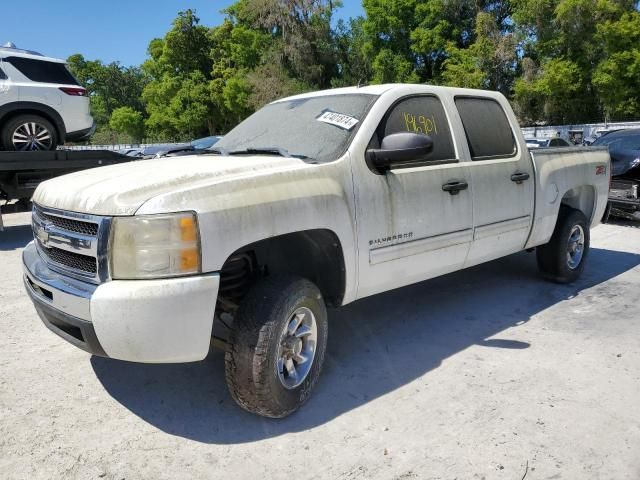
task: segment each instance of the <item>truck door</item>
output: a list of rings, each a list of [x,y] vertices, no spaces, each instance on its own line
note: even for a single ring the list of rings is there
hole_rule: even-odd
[[[423,280],[458,269],[464,263],[472,238],[472,216],[471,193],[468,187],[469,173],[465,163],[460,161],[452,134],[451,123],[439,98],[433,95],[418,95],[402,98],[394,103],[384,116],[369,143],[368,148],[378,148],[382,139],[389,134],[408,131],[427,134],[433,139],[434,149],[424,160],[414,163],[408,168],[393,168],[383,173],[367,166],[365,158],[352,159],[358,171],[355,185],[358,238],[359,285],[358,298]]]
[[[466,134],[471,160],[468,164],[472,183],[474,227],[473,242],[465,266],[473,265],[519,251],[523,249],[529,234],[533,215],[534,199],[534,185],[532,160],[527,149],[519,146],[525,143],[516,141],[521,135],[513,129],[516,124],[515,117],[506,101],[500,102],[496,98],[457,96],[454,100]]]

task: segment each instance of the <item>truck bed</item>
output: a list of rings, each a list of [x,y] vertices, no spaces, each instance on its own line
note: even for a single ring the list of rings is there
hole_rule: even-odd
[[[563,148],[534,149],[530,151],[535,171],[536,190],[534,221],[527,248],[531,248],[548,242],[554,230],[561,202],[586,212],[592,211],[589,219],[591,228],[599,224],[606,209],[610,175],[610,159],[607,147],[569,147]],[[574,199],[588,200],[589,205],[573,205]],[[579,195],[580,188],[589,188],[588,195]],[[584,185],[594,185],[594,187],[581,187]],[[566,192],[561,199],[561,192]]]

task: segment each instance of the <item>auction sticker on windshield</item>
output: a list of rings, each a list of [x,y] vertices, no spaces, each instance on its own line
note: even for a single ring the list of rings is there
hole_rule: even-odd
[[[335,112],[328,110],[324,110],[316,119],[318,121],[333,125],[346,130],[350,130],[358,123],[358,119],[345,114]]]

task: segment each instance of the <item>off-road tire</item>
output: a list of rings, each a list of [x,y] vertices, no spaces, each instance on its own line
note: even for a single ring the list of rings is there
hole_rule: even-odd
[[[558,221],[552,236],[550,240],[547,244],[537,247],[536,252],[538,268],[545,278],[554,282],[563,284],[573,282],[579,278],[582,273],[589,252],[590,236],[588,221],[581,211],[567,207],[562,206],[560,210]],[[571,232],[576,225],[581,225],[584,235],[584,250],[579,264],[574,268],[570,268],[567,258],[567,248]]]
[[[301,277],[290,275],[273,275],[265,278],[255,285],[244,298],[234,319],[229,338],[229,348],[225,355],[225,374],[228,387],[232,397],[245,410],[265,417],[282,418],[296,411],[308,398],[320,374],[325,354],[328,329],[326,307],[320,291],[313,283]],[[278,377],[276,365],[280,343],[280,336],[295,310],[301,307],[306,307],[314,314],[317,327],[317,340],[315,354],[311,368],[306,378],[298,387],[291,389],[285,388]]]
[[[39,149],[42,150],[54,150],[57,148],[59,141],[55,127],[51,122],[42,116],[31,114],[22,114],[8,120],[2,127],[0,134],[0,142],[4,150],[9,151],[13,151],[17,150],[14,146],[12,138],[15,130],[26,123],[30,123],[36,124],[49,131],[51,139],[50,145],[45,149]]]

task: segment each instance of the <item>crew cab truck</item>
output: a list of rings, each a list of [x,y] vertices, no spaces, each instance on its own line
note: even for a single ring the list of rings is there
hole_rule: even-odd
[[[561,148],[529,152],[509,103],[497,92],[418,85],[393,84],[313,92],[272,102],[241,123],[207,153],[85,170],[41,183],[34,195],[33,225],[34,239],[23,252],[25,287],[46,327],[91,354],[137,362],[191,362],[206,358],[212,341],[225,349],[226,380],[232,396],[241,407],[266,417],[285,417],[306,401],[321,371],[328,337],[327,307],[337,307],[374,294],[434,277],[535,247],[541,273],[555,282],[572,282],[582,273],[589,250],[589,232],[602,218],[607,202],[610,160],[606,149]]]

